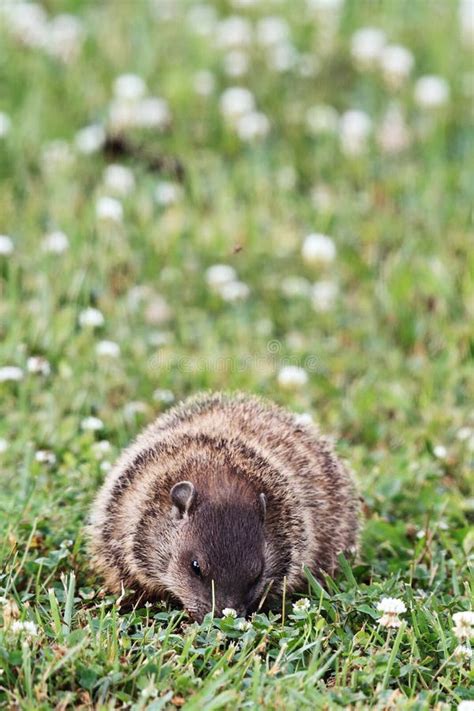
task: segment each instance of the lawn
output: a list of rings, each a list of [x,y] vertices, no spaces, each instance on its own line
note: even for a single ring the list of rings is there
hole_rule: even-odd
[[[452,615],[472,609],[474,542],[474,367],[473,135],[473,7],[468,0],[216,0],[207,4],[177,0],[46,0],[41,4],[2,1],[0,13],[0,707],[8,709],[285,709],[473,709],[474,700],[470,618]],[[306,597],[285,601],[280,614],[258,614],[251,620],[207,618],[201,626],[167,606],[148,606],[122,614],[91,568],[84,528],[92,498],[119,452],[143,426],[180,399],[204,389],[242,390],[262,394],[318,423],[353,469],[364,504],[360,553],[322,588],[309,576]],[[399,599],[402,611],[389,628],[377,605],[386,597]]]

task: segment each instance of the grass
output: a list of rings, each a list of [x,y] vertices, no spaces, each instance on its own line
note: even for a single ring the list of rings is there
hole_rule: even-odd
[[[327,32],[305,3],[260,2],[245,10],[217,0],[213,6],[219,15],[240,14],[254,20],[271,14],[286,17],[297,52],[318,59],[319,73],[315,77],[269,68],[261,46],[251,49],[254,69],[240,80],[225,76],[222,49],[201,33],[205,20],[186,21],[188,2],[174,2],[175,18],[157,17],[158,2],[50,1],[44,4],[50,16],[70,10],[82,21],[84,43],[68,65],[40,49],[19,45],[5,21],[0,28],[0,109],[11,118],[11,130],[0,141],[0,232],[13,238],[14,251],[0,258],[0,365],[22,368],[22,379],[0,381],[0,598],[0,706],[15,709],[257,709],[371,708],[448,709],[474,697],[469,662],[456,660],[451,614],[472,607],[474,534],[473,455],[473,290],[471,101],[465,87],[472,57],[459,38],[457,3],[432,1],[346,1],[332,48],[322,49]],[[83,528],[88,508],[109,464],[142,426],[169,406],[169,390],[177,400],[205,388],[257,391],[299,412],[308,412],[338,441],[338,452],[353,465],[364,501],[364,529],[359,558],[323,589],[308,577],[309,610],[288,599],[281,615],[258,615],[248,624],[229,617],[192,625],[183,612],[158,606],[121,614],[90,568]],[[319,103],[367,111],[377,128],[394,95],[376,71],[359,71],[350,55],[351,33],[367,24],[385,29],[389,42],[405,44],[416,58],[412,76],[394,96],[406,115],[411,144],[398,154],[387,154],[373,138],[358,157],[344,154],[335,135],[311,135],[304,120],[308,108]],[[134,171],[135,189],[123,200],[124,218],[118,225],[96,219],[96,200],[105,193],[102,175],[109,159],[101,150],[86,156],[74,149],[74,136],[84,125],[105,120],[115,77],[129,71],[144,77],[151,93],[167,98],[173,119],[166,132],[133,132],[128,140],[141,145],[140,154],[115,157]],[[252,143],[242,142],[219,114],[219,96],[227,86],[247,85],[272,126],[266,138]],[[251,290],[247,299],[228,303],[207,286],[204,272],[211,264],[230,264]],[[448,104],[435,112],[421,109],[412,99],[415,80],[425,74],[442,75],[451,86]],[[310,232],[329,233],[337,247],[337,259],[327,266],[311,267],[300,258],[303,239]],[[398,631],[379,626],[376,606],[384,595],[402,599],[408,610]],[[314,310],[306,286],[322,279],[337,283],[340,293],[329,311]],[[287,391],[278,386],[277,373],[286,362],[304,367],[310,380],[304,388]],[[184,171],[180,198],[170,206],[158,205],[153,195],[158,181],[177,182],[177,160]],[[42,249],[43,235],[57,228],[67,233],[70,248],[60,255]],[[197,95],[193,87],[197,70],[212,71],[216,87],[208,98]],[[97,328],[81,327],[79,316],[88,306],[101,310],[105,323]],[[119,358],[99,356],[95,346],[103,339],[120,344]],[[52,372],[42,375],[27,371],[30,356],[45,357]],[[52,160],[51,140],[61,144],[71,161]],[[300,293],[288,294],[289,275],[301,276]],[[96,432],[80,425],[91,415],[103,422]],[[21,631],[17,621],[35,623]],[[162,169],[149,169],[150,156]]]

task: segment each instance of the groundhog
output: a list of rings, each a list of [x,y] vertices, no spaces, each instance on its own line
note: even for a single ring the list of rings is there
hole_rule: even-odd
[[[170,599],[179,603],[199,622],[210,611],[219,616],[228,607],[244,617],[257,609],[264,598],[271,606],[285,593],[308,590],[305,565],[322,581],[324,573],[335,574],[338,554],[352,552],[356,545],[358,525],[358,500],[348,470],[336,456],[331,445],[312,424],[303,423],[301,418],[257,397],[240,394],[205,394],[186,401],[155,420],[124,452],[105,480],[93,506],[90,525],[93,559],[112,593],[131,588],[145,600]]]

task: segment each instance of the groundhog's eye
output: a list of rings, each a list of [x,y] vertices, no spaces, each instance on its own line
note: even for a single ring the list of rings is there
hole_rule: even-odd
[[[202,575],[200,566],[197,560],[192,560],[191,564],[191,568],[194,574],[199,577]]]

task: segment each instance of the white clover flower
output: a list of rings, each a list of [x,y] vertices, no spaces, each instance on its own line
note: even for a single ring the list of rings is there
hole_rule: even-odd
[[[468,49],[471,49],[474,41],[474,0],[460,0],[458,12],[459,14],[459,25],[462,38]]]
[[[4,3],[5,7],[0,8],[4,14],[6,27],[16,40],[22,44],[28,46],[42,49],[48,41],[48,22],[46,12],[42,6],[34,2],[19,2],[17,3]]]
[[[155,189],[155,199],[158,204],[162,206],[169,206],[178,202],[182,194],[181,187],[175,183],[168,181],[160,181]]]
[[[48,450],[38,450],[35,454],[35,460],[40,463],[48,465],[54,465],[56,462],[56,455],[52,452]]]
[[[9,132],[11,128],[11,120],[9,116],[5,113],[4,112],[0,112],[0,138],[4,138]]]
[[[199,4],[190,6],[187,16],[190,29],[195,32],[195,33],[204,37],[209,37],[214,34],[217,22],[217,17],[215,8],[206,4]]]
[[[150,286],[146,285],[135,285],[128,290],[127,297],[127,302],[130,309],[136,311],[141,304],[145,301],[153,296],[153,292]]]
[[[252,628],[252,625],[250,621],[243,619],[244,620],[240,620],[237,626],[238,630],[241,631],[246,631]]]
[[[303,277],[291,275],[282,279],[280,286],[281,291],[283,295],[289,298],[295,297],[308,296],[311,292],[311,285],[309,281]]]
[[[311,266],[332,263],[336,256],[336,248],[334,242],[331,237],[320,233],[310,233],[305,239],[302,246],[301,252],[304,262]]]
[[[351,54],[357,65],[362,69],[370,69],[376,66],[386,44],[386,36],[384,32],[377,28],[367,27],[359,30],[354,33],[351,39]]]
[[[321,104],[310,107],[306,113],[305,119],[307,127],[313,135],[318,135],[326,133],[337,133],[339,126],[339,113],[331,106]]]
[[[281,368],[277,376],[278,385],[284,390],[288,390],[289,391],[301,389],[308,383],[308,374],[303,368],[293,365],[289,365]]]
[[[248,285],[243,282],[239,281],[233,281],[225,284],[221,287],[219,292],[221,297],[224,301],[231,302],[241,301],[246,299],[249,295],[250,291]]]
[[[171,120],[171,113],[167,102],[165,99],[157,97],[148,97],[137,103],[134,119],[134,125],[140,128],[149,129],[157,129],[162,130],[167,127]]]
[[[433,448],[433,452],[436,457],[440,459],[445,459],[447,456],[447,450],[445,446],[443,445],[437,445]]]
[[[48,360],[41,356],[32,356],[27,359],[27,363],[26,368],[29,373],[41,375],[46,376],[50,375],[51,371],[51,366]]]
[[[96,203],[96,216],[100,221],[113,223],[117,224],[121,224],[123,219],[123,208],[121,202],[115,198],[107,196],[99,198]]]
[[[293,603],[292,607],[294,612],[297,613],[305,613],[309,611],[311,606],[310,600],[307,598],[301,598],[299,599]]]
[[[172,314],[171,310],[167,302],[163,296],[156,294],[151,300],[146,307],[144,315],[146,322],[155,325],[159,325],[169,320]]]
[[[297,51],[291,43],[285,42],[272,47],[269,51],[267,59],[267,63],[272,70],[279,72],[285,72],[290,70],[297,64],[299,57]]]
[[[104,317],[101,311],[93,307],[89,307],[80,312],[79,317],[79,325],[84,328],[98,328],[104,325],[105,321]]]
[[[472,700],[464,700],[459,703],[457,707],[457,711],[474,711],[474,701]]]
[[[218,290],[224,285],[237,280],[237,275],[235,270],[232,266],[220,264],[216,264],[208,268],[205,273],[205,278],[208,285],[211,289]]]
[[[58,171],[67,169],[74,163],[75,155],[69,143],[64,140],[55,140],[49,142],[44,145],[41,154],[41,161],[42,169],[48,174],[55,177]]]
[[[338,287],[335,282],[327,280],[322,280],[315,283],[312,288],[311,299],[313,309],[317,312],[327,312],[333,307],[338,295]]]
[[[320,70],[320,63],[318,59],[311,54],[300,54],[299,58],[298,69],[300,76],[307,78],[312,78],[316,76]]]
[[[174,20],[178,17],[178,8],[177,3],[173,0],[151,0],[151,8],[155,17],[159,20],[164,22],[168,22]]]
[[[379,620],[379,625],[390,628],[395,628],[400,627],[401,621],[398,616],[406,611],[406,606],[402,600],[395,598],[382,598],[376,607],[377,611],[382,612],[382,616]]]
[[[474,611],[462,611],[453,614],[452,617],[454,624],[453,633],[460,642],[465,639],[468,640],[474,637]]]
[[[232,266],[218,264],[212,266],[207,269],[205,275],[206,281],[211,290],[220,295],[226,301],[232,302],[242,300],[247,298],[250,292],[248,287],[245,283],[238,281],[236,272]]]
[[[96,353],[99,357],[114,358],[118,358],[120,355],[120,346],[115,342],[108,340],[103,340],[98,342],[96,346]]]
[[[344,4],[344,0],[305,0],[309,11],[313,13],[317,21],[320,32],[320,37],[323,43],[322,50],[327,52],[332,46],[332,40],[336,32],[339,22],[341,16],[341,12]]]
[[[137,102],[145,96],[147,92],[146,83],[141,76],[131,73],[127,73],[117,77],[114,82],[113,87],[113,91],[116,98],[129,102]]]
[[[378,621],[381,626],[389,628],[397,628],[401,626],[402,622],[398,616],[394,614],[383,614]]]
[[[97,417],[93,416],[85,417],[81,422],[81,429],[88,431],[100,431],[104,426],[102,420]]]
[[[449,100],[450,92],[449,86],[445,79],[441,77],[433,75],[425,76],[418,79],[415,85],[414,92],[414,97],[416,102],[422,109],[433,110],[441,108],[447,104]]]
[[[104,460],[105,461],[101,462],[100,467],[101,471],[106,474],[107,473],[111,470],[112,466],[113,465],[109,462]]]
[[[137,102],[129,102],[123,99],[116,99],[112,101],[109,107],[108,123],[112,132],[118,133],[131,128],[138,128],[163,130],[170,124],[171,116],[168,104],[164,99],[156,97],[146,97]]]
[[[153,393],[153,399],[158,402],[166,404],[171,404],[175,399],[174,393],[170,390],[166,389],[156,389]]]
[[[319,10],[325,13],[336,13],[340,14],[344,6],[345,0],[307,0],[309,6],[313,9]]]
[[[108,113],[108,125],[112,133],[118,134],[137,125],[137,105],[121,99],[115,99],[110,103]]]
[[[1,454],[7,451],[9,445],[8,444],[7,440],[3,438],[0,438],[0,454]]]
[[[249,21],[245,18],[238,16],[230,16],[219,22],[216,29],[216,42],[219,47],[225,49],[244,47],[248,46],[252,40],[252,27]]]
[[[59,59],[65,63],[70,63],[76,59],[80,51],[84,35],[84,30],[81,22],[75,15],[65,14],[58,15],[52,19],[48,26],[48,31],[47,40],[44,47],[48,54]]]
[[[345,0],[307,0],[308,10],[322,11],[333,12],[341,10]]]
[[[379,60],[382,74],[387,84],[395,89],[399,88],[408,78],[414,66],[414,57],[411,51],[404,47],[399,45],[388,45],[383,49]]]
[[[294,420],[295,424],[299,427],[305,427],[314,425],[314,421],[312,415],[306,412],[304,413],[298,413],[294,415]]]
[[[379,624],[383,627],[391,627],[396,628],[401,626],[402,622],[398,615],[388,614],[384,614],[379,620]]]
[[[56,254],[61,254],[68,250],[69,246],[69,241],[67,235],[63,232],[59,230],[56,230],[44,236],[42,243],[42,247],[43,251]]]
[[[148,336],[148,341],[151,346],[156,347],[161,347],[167,345],[171,343],[173,339],[171,333],[164,331],[153,331]]]
[[[265,47],[279,45],[287,41],[290,33],[288,23],[282,18],[278,16],[269,16],[259,20],[256,27],[256,36],[257,42]]]
[[[261,0],[231,0],[231,4],[234,8],[239,9],[246,9],[257,6],[260,1]]]
[[[377,605],[377,610],[384,613],[389,614],[394,614],[398,615],[406,612],[406,607],[405,603],[401,600],[397,598],[383,597]]]
[[[98,124],[94,124],[85,127],[77,132],[75,136],[74,142],[77,149],[81,154],[89,155],[98,152],[104,145],[106,137],[105,131],[102,125]]]
[[[319,183],[314,186],[311,191],[311,197],[312,203],[317,210],[323,213],[329,213],[334,211],[335,203],[335,195],[329,186],[323,183]]]
[[[389,154],[396,154],[406,149],[410,144],[410,134],[403,115],[399,107],[395,105],[391,105],[382,120],[381,124],[377,131],[377,143],[383,152]]]
[[[97,459],[101,459],[111,451],[111,443],[107,440],[99,440],[92,445],[92,451]]]
[[[223,618],[224,617],[228,617],[235,618],[237,617],[237,613],[235,609],[231,608],[224,608],[222,611]]]
[[[193,83],[194,89],[197,94],[205,97],[209,96],[213,93],[215,86],[215,78],[212,72],[206,70],[202,70],[197,72],[194,76]]]
[[[251,91],[243,87],[230,87],[223,92],[220,98],[220,110],[224,118],[232,122],[237,120],[238,118],[254,111],[255,107],[255,100]]]
[[[8,256],[12,254],[14,250],[14,245],[12,240],[9,236],[5,235],[0,235],[0,256]]]
[[[474,434],[474,429],[470,427],[464,426],[459,429],[456,435],[457,439],[461,441],[465,441],[470,439]]]
[[[474,451],[474,428],[469,427],[465,426],[466,427],[461,427],[458,431],[456,435],[457,439],[465,445],[469,451]]]
[[[132,170],[125,166],[118,164],[111,164],[105,169],[103,179],[105,189],[113,195],[120,197],[126,197],[132,192],[135,186],[135,178]]]
[[[224,70],[227,75],[231,77],[241,77],[247,73],[249,66],[249,62],[248,55],[240,49],[234,49],[236,50],[231,50],[224,56]]]
[[[313,14],[317,22],[319,30],[319,37],[321,45],[321,49],[324,53],[328,53],[332,49],[334,37],[335,37],[344,3],[344,0],[306,0],[309,12]]]
[[[0,382],[10,382],[19,381],[23,379],[24,374],[22,369],[16,366],[5,366],[0,368]]]
[[[453,653],[456,659],[460,661],[467,661],[471,660],[473,655],[472,650],[469,646],[465,645],[458,645],[455,649]]]
[[[38,629],[35,623],[28,620],[24,621],[16,620],[11,623],[9,630],[12,634],[19,635],[24,635],[30,638],[38,636]]]
[[[282,166],[276,173],[276,178],[278,186],[284,190],[291,190],[295,187],[297,179],[297,175],[294,167],[290,165]]]
[[[372,128],[372,121],[368,115],[364,111],[356,110],[349,110],[343,114],[340,120],[339,131],[339,135],[341,148],[344,153],[349,156],[357,156],[361,154],[365,151]]]
[[[252,111],[238,118],[236,122],[236,130],[238,135],[241,140],[248,142],[265,137],[268,133],[270,129],[270,123],[265,114],[256,111]]]

